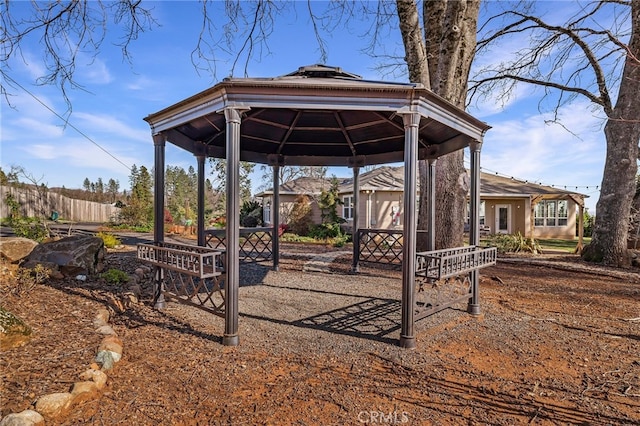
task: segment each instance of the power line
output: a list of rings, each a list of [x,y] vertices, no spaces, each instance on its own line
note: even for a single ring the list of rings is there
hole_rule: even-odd
[[[41,100],[35,95],[28,90],[8,75],[5,75],[5,78],[9,80],[18,87],[28,94],[44,107],[61,120],[65,123],[65,126],[68,126],[77,132],[86,139],[119,163],[131,171],[131,166],[126,164],[108,151],[107,149],[103,147],[75,126],[68,120],[65,119],[59,114]]]

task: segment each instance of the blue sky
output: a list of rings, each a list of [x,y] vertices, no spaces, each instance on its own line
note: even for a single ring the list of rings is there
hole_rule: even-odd
[[[85,88],[68,91],[73,107],[68,126],[50,110],[64,116],[67,108],[58,87],[34,85],[35,79],[43,74],[42,53],[38,38],[26,39],[21,56],[12,60],[10,74],[27,92],[18,87],[9,88],[11,107],[1,100],[0,165],[7,172],[13,164],[20,166],[49,187],[81,188],[85,177],[94,183],[100,177],[105,183],[111,178],[118,180],[122,188],[129,189],[129,165],[153,167],[153,145],[149,128],[144,117],[209,87],[229,75],[233,56],[217,51],[216,75],[195,69],[190,58],[198,37],[199,4],[195,2],[151,2],[160,27],[142,35],[131,47],[132,64],[123,61],[120,49],[113,45],[119,34],[110,32],[97,58],[81,53],[77,60],[76,80]],[[493,126],[485,137],[481,163],[484,171],[560,187],[589,195],[586,205],[593,214],[598,196],[605,156],[602,115],[592,111],[588,103],[580,100],[560,112],[564,125],[570,132],[557,125],[544,124],[550,116],[538,113],[539,92],[521,86],[503,110],[494,100],[470,108],[469,112]],[[298,2],[295,10],[280,17],[261,59],[249,63],[249,77],[279,76],[321,61],[314,34],[311,30],[305,2]],[[384,75],[375,70],[380,61],[363,53],[368,40],[363,34],[369,24],[364,23],[356,29],[341,26],[325,36],[328,54],[326,63],[360,75],[367,79],[405,81],[406,77]],[[195,157],[167,145],[167,164],[186,168],[196,166]],[[398,30],[393,28],[385,35],[387,52],[399,52],[402,48]],[[566,2],[545,2],[551,13],[562,15]],[[517,40],[512,40],[513,46],[505,46],[500,55],[517,54]],[[350,177],[349,169],[333,168],[329,173]],[[261,186],[259,170],[253,178],[254,187]],[[28,7],[30,3],[13,3],[13,8]],[[235,76],[243,77],[243,66],[238,66]],[[481,61],[501,60],[496,56]]]

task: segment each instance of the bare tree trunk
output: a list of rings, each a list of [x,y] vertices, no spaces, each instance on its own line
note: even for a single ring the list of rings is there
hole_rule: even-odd
[[[640,155],[638,145],[640,138],[640,68],[640,1],[634,0],[632,4],[632,32],[616,104],[604,130],[607,147],[607,151],[600,196],[596,206],[596,216],[592,243],[583,251],[583,256],[586,260],[597,261],[612,265],[629,266],[630,258],[627,252],[627,245],[631,207],[636,190],[635,183],[638,170],[637,161]]]
[[[477,24],[480,2],[475,0],[460,1],[456,0],[430,1],[423,1],[425,29],[425,46],[427,54],[430,82],[429,86],[434,92],[460,108],[464,108],[467,89],[467,83],[476,45]],[[436,164],[436,194],[435,221],[437,225],[435,235],[436,248],[454,247],[462,245],[463,239],[466,199],[469,188],[463,161],[465,153],[458,151],[439,158]],[[427,229],[427,209],[425,197],[421,197],[420,208],[418,219],[418,229]],[[426,188],[426,166],[421,165],[419,169],[420,188]],[[424,250],[426,243],[425,237],[417,240],[418,250]]]

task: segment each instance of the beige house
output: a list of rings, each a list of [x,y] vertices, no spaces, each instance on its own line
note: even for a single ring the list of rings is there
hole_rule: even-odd
[[[481,173],[481,204],[480,208],[481,224],[490,228],[490,233],[502,233],[513,234],[518,232],[527,237],[542,238],[575,239],[577,223],[583,210],[586,195],[565,190],[485,173]]]
[[[519,233],[526,237],[543,238],[574,239],[576,235],[576,226],[586,195],[565,190],[512,179],[481,172],[480,199],[480,225],[483,234],[512,234]],[[403,205],[403,188],[404,168],[384,166],[361,174],[359,178],[360,191],[359,220],[358,228],[391,229],[402,229]],[[328,190],[330,186],[330,179],[301,178],[281,185],[280,192],[282,222],[286,224],[288,215],[299,194],[309,195],[314,223],[320,223],[321,219],[320,210],[315,200],[322,190]],[[350,178],[340,179],[339,192],[342,202],[339,212],[345,220],[348,228],[352,228],[353,212],[353,180]],[[272,190],[257,195],[263,199],[264,220],[267,225],[271,223]]]
[[[322,191],[326,191],[330,189],[331,185],[331,179],[303,177],[285,183],[280,186],[279,194],[280,208],[280,219],[281,223],[288,223],[290,215],[299,196],[306,195],[311,207],[311,219],[313,223],[321,223],[321,212],[317,200]],[[256,194],[256,198],[261,198],[263,209],[263,221],[265,225],[272,225],[273,211],[273,190],[266,190],[266,191]]]
[[[360,175],[360,207],[359,228],[402,229],[401,223],[403,196],[403,167],[381,167]],[[322,191],[329,190],[331,186],[331,179],[314,178],[302,177],[280,185],[279,193],[280,201],[280,217],[282,223],[286,223],[299,195],[307,195],[311,208],[312,223],[321,223],[321,211],[318,205],[317,200]],[[353,185],[352,178],[338,178],[339,186],[339,194],[342,204],[338,208],[338,214],[346,220],[345,226],[351,229],[353,217]],[[263,211],[263,222],[267,225],[272,225],[273,191],[268,190],[255,195],[262,199]]]

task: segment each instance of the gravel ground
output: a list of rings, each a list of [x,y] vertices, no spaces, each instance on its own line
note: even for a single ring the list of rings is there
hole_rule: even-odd
[[[572,255],[557,259],[553,268],[521,260],[484,269],[481,280],[481,316],[466,315],[464,305],[448,309],[417,323],[417,350],[398,348],[401,284],[398,270],[362,266],[361,274],[351,275],[349,255],[336,256],[327,273],[301,272],[303,265],[317,254],[333,250],[323,246],[284,245],[279,273],[256,264],[242,269],[240,295],[240,345],[234,348],[220,345],[225,320],[194,308],[172,303],[162,312],[151,309],[149,283],[145,298],[112,318],[113,327],[124,342],[124,357],[109,374],[108,385],[99,398],[78,404],[63,418],[53,419],[46,424],[234,425],[238,424],[293,425],[395,424],[474,425],[640,424],[640,304],[640,285],[637,272],[615,271],[618,276],[582,263]],[[22,294],[2,294],[2,303],[32,325],[36,333],[28,345],[0,353],[2,415],[29,408],[38,395],[65,390],[87,366],[99,342],[91,323],[95,310],[106,305],[124,289],[89,280],[85,282],[52,282]],[[132,272],[138,265],[131,251],[110,252],[108,265]],[[580,266],[582,270],[566,271],[559,262]]]

